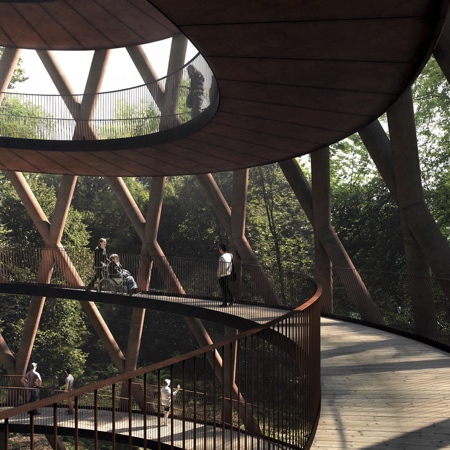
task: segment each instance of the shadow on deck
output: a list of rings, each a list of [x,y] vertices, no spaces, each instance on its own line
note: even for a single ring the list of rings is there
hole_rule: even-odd
[[[382,449],[422,450],[427,449],[450,449],[450,355],[443,351],[401,336],[351,323],[321,318],[321,377],[322,391],[321,416],[312,449],[342,450],[353,449],[367,450]]]

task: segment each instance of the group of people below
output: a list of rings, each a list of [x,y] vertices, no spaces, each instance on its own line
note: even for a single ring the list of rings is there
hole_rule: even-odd
[[[93,278],[87,286],[86,290],[92,289],[96,281],[100,280],[103,276],[103,271],[107,266],[108,275],[113,278],[121,277],[129,292],[137,291],[138,286],[129,271],[123,268],[117,254],[111,254],[108,259],[106,248],[107,240],[101,237],[94,251],[94,265],[95,273]],[[218,247],[220,254],[217,272],[218,281],[222,291],[223,298],[223,302],[221,306],[233,305],[235,299],[229,287],[229,283],[233,280],[233,255],[229,253],[225,244],[220,244]],[[22,379],[23,384],[29,388],[28,402],[39,401],[39,393],[42,386],[42,380],[40,374],[36,371],[37,363],[33,362],[31,365],[31,369]],[[171,407],[171,400],[180,391],[180,385],[178,385],[176,390],[172,392],[170,386],[170,379],[164,379],[164,385],[161,389],[161,403],[164,409],[164,426],[167,426],[168,418]],[[73,389],[74,379],[69,368],[66,369],[65,388],[66,392]],[[67,414],[73,414],[73,403],[71,397],[68,402]],[[39,415],[40,411],[34,410],[29,413]]]
[[[22,384],[28,388],[28,403],[30,403],[39,400],[40,392],[41,387],[42,389],[42,379],[40,374],[37,370],[37,363],[31,363],[31,368],[25,375],[22,379]],[[66,368],[65,373],[65,384],[64,391],[67,392],[72,390],[74,385],[74,378],[71,372],[70,368]],[[68,407],[67,414],[73,414],[73,402],[72,398],[69,398],[68,403]],[[41,414],[39,410],[31,410],[28,414],[35,415],[39,415]]]
[[[40,390],[42,387],[42,379],[40,374],[37,370],[37,363],[31,363],[31,368],[22,379],[22,383],[28,388],[28,403],[29,403],[39,400]],[[179,384],[173,393],[170,387],[171,381],[170,379],[165,379],[162,387],[160,391],[161,400],[161,404],[163,408],[163,425],[168,426],[168,419],[171,408],[172,398],[176,396],[181,388]],[[72,390],[74,386],[74,378],[69,367],[65,369],[65,382],[64,391],[68,392]],[[67,414],[74,414],[73,398],[68,398],[68,405]],[[28,413],[35,415],[41,415],[41,412],[37,410],[33,410]]]
[[[90,290],[94,287],[95,283],[103,277],[105,268],[107,268],[108,276],[112,278],[121,278],[130,295],[138,292],[138,286],[130,272],[121,266],[119,255],[114,253],[108,257],[106,248],[107,242],[105,238],[100,238],[97,246],[94,251],[94,276],[93,278],[86,287],[86,290]]]

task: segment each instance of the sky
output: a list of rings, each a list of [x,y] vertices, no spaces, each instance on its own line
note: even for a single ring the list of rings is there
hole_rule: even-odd
[[[127,52],[125,48],[112,50],[109,59],[102,87],[102,92],[122,89],[140,85],[144,83]],[[25,75],[30,78],[25,82],[15,86],[14,92],[30,94],[54,94],[58,93],[36,52],[32,50],[21,50],[22,66],[25,70]],[[69,81],[75,94],[83,94],[94,51],[53,51],[54,54],[66,77]],[[166,75],[170,50],[171,38],[142,46],[159,78]],[[190,43],[187,50],[186,61],[190,60],[198,51]]]

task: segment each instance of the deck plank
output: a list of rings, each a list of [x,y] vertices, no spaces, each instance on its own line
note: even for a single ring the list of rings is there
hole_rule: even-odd
[[[380,449],[401,450],[450,449],[450,355],[445,352],[406,338],[360,325],[323,318],[321,322],[321,348],[322,400],[320,420],[312,449],[342,450],[351,449],[367,450]]]

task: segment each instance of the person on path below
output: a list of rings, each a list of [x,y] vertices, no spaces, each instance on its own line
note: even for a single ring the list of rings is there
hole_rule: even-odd
[[[28,393],[28,402],[30,403],[39,400],[39,396],[42,385],[42,380],[40,374],[36,371],[37,363],[33,362],[31,365],[31,370],[23,377],[22,382],[29,388]],[[40,415],[41,413],[37,410],[29,411],[29,414]]]
[[[161,404],[164,409],[164,417],[163,426],[168,426],[168,418],[171,407],[172,395],[173,397],[180,391],[180,385],[178,385],[176,390],[172,393],[170,386],[171,380],[166,378],[164,381],[164,385],[161,389]]]
[[[65,388],[64,389],[65,392],[68,392],[72,390],[74,385],[74,378],[72,374],[71,376],[71,372],[70,368],[66,368]],[[73,399],[69,397],[68,402],[68,407],[67,414],[73,414],[74,410],[73,409]]]

